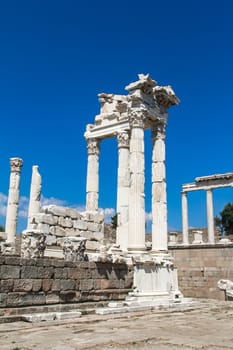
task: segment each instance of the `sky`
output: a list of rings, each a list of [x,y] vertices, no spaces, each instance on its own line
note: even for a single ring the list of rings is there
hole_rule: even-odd
[[[179,98],[180,104],[170,109],[166,137],[166,161],[168,216],[168,228],[173,231],[181,229],[181,194],[182,184],[192,182],[200,176],[232,172],[232,142],[233,120],[231,101],[233,94],[233,4],[232,0],[168,0],[164,1],[150,0],[119,0],[115,2],[104,1],[51,0],[43,1],[9,0],[0,2],[0,213],[0,225],[5,225],[5,219],[10,173],[9,158],[20,157],[24,162],[21,175],[18,232],[26,228],[27,207],[29,198],[32,166],[38,165],[42,180],[42,204],[55,204],[74,207],[80,210],[85,210],[87,154],[84,136],[86,125],[93,123],[100,107],[97,95],[102,92],[120,94],[127,94],[124,88],[131,82],[136,81],[139,73],[148,74],[161,85],[171,85]],[[117,140],[103,140],[101,146],[99,207],[105,210],[107,222],[115,212],[117,184]],[[206,227],[206,207],[205,192],[188,194],[189,218],[190,227]],[[150,133],[145,131],[146,167],[145,199],[147,218],[151,216],[151,146]],[[214,211],[217,216],[227,202],[232,202],[233,189],[214,190]]]

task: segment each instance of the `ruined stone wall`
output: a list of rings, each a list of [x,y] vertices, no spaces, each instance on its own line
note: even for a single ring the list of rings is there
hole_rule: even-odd
[[[82,262],[76,263],[66,262],[61,259],[49,258],[25,259],[14,256],[6,256],[0,255],[0,307],[15,307],[39,305],[45,305],[65,303],[117,300],[124,299],[132,286],[133,280],[133,272],[132,268],[124,264],[97,263],[91,262]]]
[[[168,249],[174,258],[174,262],[178,269],[178,276],[179,288],[186,297],[206,298],[224,300],[224,293],[218,289],[217,282],[221,279],[228,279],[233,281],[233,246],[222,246],[217,245],[210,247],[210,246],[183,248],[181,247],[177,248],[173,247]]]
[[[94,251],[98,249],[103,244],[104,234],[104,215],[98,213],[94,214],[86,212],[81,213],[71,208],[68,208],[52,205],[41,208],[40,213],[34,216],[33,220],[34,228],[43,231],[46,235],[46,246],[61,246],[65,236],[81,236],[87,238],[86,247],[87,250]]]

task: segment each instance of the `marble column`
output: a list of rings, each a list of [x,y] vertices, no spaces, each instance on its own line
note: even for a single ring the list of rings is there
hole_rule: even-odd
[[[183,244],[187,245],[189,244],[188,235],[188,209],[187,196],[187,192],[182,192],[182,228],[183,240]]]
[[[98,211],[98,207],[99,185],[99,160],[100,142],[98,139],[94,138],[92,139],[87,139],[88,160],[87,171],[86,195],[86,210],[89,211]]]
[[[132,111],[129,118],[131,130],[130,143],[130,179],[129,202],[129,225],[128,248],[129,251],[145,251],[145,196],[144,189],[145,177],[144,170],[145,166],[144,153],[144,117],[141,112],[136,112]]]
[[[166,182],[165,159],[165,133],[166,123],[162,121],[152,124],[152,145],[153,146],[152,153],[152,252],[167,251],[168,247],[167,236],[167,205]]]
[[[208,243],[213,244],[215,243],[214,230],[214,217],[213,200],[212,191],[213,190],[209,189],[206,191],[206,195],[207,213],[207,217],[208,235]]]
[[[5,230],[7,235],[7,239],[6,242],[11,244],[15,244],[15,239],[17,227],[18,210],[19,202],[19,198],[20,176],[23,163],[23,160],[19,158],[11,158],[10,161],[11,172],[10,177],[10,183],[9,187],[8,200],[6,217],[6,221]]]
[[[117,222],[116,241],[117,245],[119,245],[121,250],[126,251],[128,244],[128,232],[129,210],[129,190],[130,182],[129,159],[129,134],[126,130],[117,134],[118,146],[118,176],[117,199]]]
[[[32,167],[32,174],[30,192],[30,197],[28,213],[28,220],[27,229],[31,229],[34,228],[34,224],[33,220],[36,214],[40,213],[40,209],[41,203],[40,204],[41,192],[41,176],[38,171],[38,166],[36,165]]]

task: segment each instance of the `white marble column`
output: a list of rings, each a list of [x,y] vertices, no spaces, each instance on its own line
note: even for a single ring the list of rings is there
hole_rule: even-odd
[[[182,192],[182,228],[183,240],[183,244],[187,245],[189,244],[188,235],[188,209],[187,196],[187,192]]]
[[[144,154],[144,117],[141,112],[131,112],[130,117],[131,136],[130,137],[130,179],[129,202],[129,227],[128,246],[128,250],[133,251],[145,251],[145,199],[144,186],[145,178],[144,169],[145,165]]]
[[[17,227],[18,210],[19,200],[20,175],[23,162],[23,160],[19,158],[11,158],[10,160],[11,172],[10,177],[10,181],[8,197],[8,201],[6,217],[6,222],[5,229],[7,236],[7,243],[15,244],[15,239]]]
[[[165,159],[165,132],[166,124],[163,122],[157,122],[152,125],[152,147],[153,145],[152,154],[152,252],[167,251],[168,247],[167,236],[167,205],[166,182]]]
[[[98,207],[99,185],[99,158],[100,142],[98,139],[92,138],[94,139],[87,139],[88,160],[87,171],[86,195],[86,210],[89,211],[98,211]]]
[[[129,159],[129,134],[126,130],[117,134],[118,146],[118,176],[117,199],[117,222],[116,241],[117,245],[119,245],[121,250],[126,251],[128,244],[128,232],[129,210],[129,190],[130,182]]]
[[[213,200],[212,191],[213,190],[209,189],[206,191],[206,195],[207,213],[207,217],[208,235],[208,243],[213,244],[215,243],[214,230],[214,217]]]
[[[30,197],[28,213],[28,220],[27,229],[31,229],[34,228],[33,218],[40,212],[40,208],[41,204],[40,202],[41,194],[41,176],[38,171],[38,166],[36,165],[32,167],[32,174],[30,192]]]

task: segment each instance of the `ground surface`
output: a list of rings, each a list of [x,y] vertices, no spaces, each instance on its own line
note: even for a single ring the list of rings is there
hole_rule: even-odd
[[[7,350],[88,350],[92,349],[101,350],[116,350],[120,349],[129,350],[133,349],[150,350],[154,349],[159,350],[191,350],[195,349],[222,350],[233,349],[233,302],[212,301],[202,301],[196,306],[190,309],[176,310],[166,310],[142,313],[135,313],[116,315],[101,316],[97,315],[87,315],[75,320],[58,321],[35,323],[34,324],[23,322],[0,324],[0,350]]]

